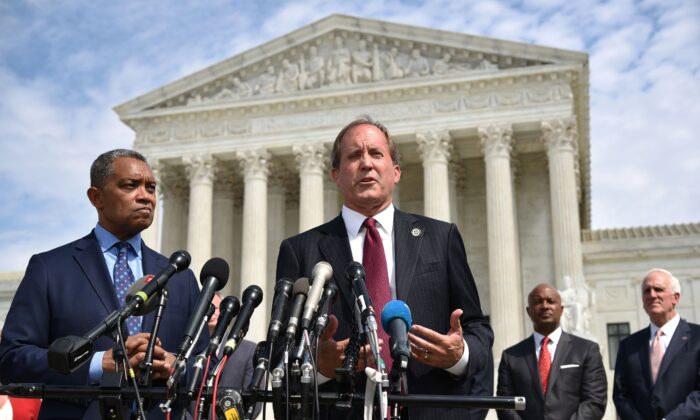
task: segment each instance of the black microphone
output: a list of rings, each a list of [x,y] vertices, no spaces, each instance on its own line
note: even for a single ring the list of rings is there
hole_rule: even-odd
[[[260,287],[256,285],[251,285],[245,289],[242,295],[242,300],[243,302],[239,313],[229,333],[229,336],[224,349],[224,355],[231,356],[235,349],[247,332],[249,321],[255,309],[262,301],[263,297],[263,293]]]
[[[303,314],[301,322],[301,329],[309,331],[312,317],[318,306],[319,301],[323,293],[324,287],[327,281],[332,277],[333,271],[331,265],[324,261],[320,261],[312,268],[312,284],[307,297],[306,301],[304,305]]]
[[[375,329],[376,327],[376,321],[374,309],[365,284],[365,271],[363,267],[360,263],[353,261],[349,265],[345,273],[346,279],[351,282],[361,314],[364,320],[371,316],[375,321]]]
[[[267,342],[274,343],[279,335],[282,325],[282,320],[285,314],[288,302],[291,296],[294,285],[293,281],[290,279],[285,277],[277,281],[275,288],[275,295],[272,306],[271,319],[268,330],[267,337]]]
[[[161,291],[174,273],[187,269],[191,261],[188,251],[180,250],[172,254],[166,267],[144,285],[142,289],[134,294],[122,308],[116,310],[109,315],[96,326],[82,337],[74,336],[69,336],[58,338],[48,348],[48,360],[50,368],[62,374],[67,374],[75,371],[87,361],[92,352],[92,346],[97,339],[109,332],[113,331],[118,322],[140,311],[149,299]]]
[[[215,292],[225,286],[228,280],[229,272],[229,266],[223,259],[215,257],[206,262],[202,268],[200,276],[202,287],[197,301],[186,326],[182,341],[177,351],[178,355],[183,355],[189,349],[193,342],[193,338],[198,330],[202,320],[210,306]]]
[[[317,337],[321,335],[325,329],[328,321],[328,316],[338,291],[338,286],[333,282],[328,282],[325,289],[319,305],[320,307],[314,326],[314,333]]]
[[[297,328],[309,288],[309,280],[305,277],[301,277],[294,282],[293,294],[294,298],[292,307],[285,334],[286,343],[291,343],[295,337]]]
[[[207,357],[214,353],[221,343],[222,340],[227,328],[233,319],[238,314],[241,305],[238,299],[234,296],[228,296],[221,301],[219,305],[219,317],[208,346],[204,355]]]
[[[381,316],[382,326],[385,331],[390,337],[390,349],[391,355],[395,362],[393,366],[397,366],[402,370],[407,369],[408,360],[410,357],[410,348],[408,338],[408,333],[412,324],[412,319],[409,307],[402,300],[391,300],[385,304]]]

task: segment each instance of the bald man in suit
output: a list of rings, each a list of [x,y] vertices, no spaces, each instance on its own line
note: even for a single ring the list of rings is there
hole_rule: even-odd
[[[540,284],[529,293],[527,312],[533,323],[534,334],[514,346],[503,351],[498,372],[497,396],[526,396],[526,411],[499,410],[498,415],[499,420],[534,419],[558,420],[563,419],[599,420],[604,416],[607,399],[607,380],[599,347],[596,343],[567,333],[561,329],[560,320],[564,310],[559,293],[555,288],[547,284]]]

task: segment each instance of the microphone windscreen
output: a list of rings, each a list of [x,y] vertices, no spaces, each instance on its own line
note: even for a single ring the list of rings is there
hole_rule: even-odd
[[[410,310],[406,303],[400,300],[391,300],[385,304],[381,316],[381,320],[383,328],[388,334],[390,330],[390,322],[394,319],[399,318],[405,322],[407,326],[407,330],[411,328],[412,324],[412,319]]]
[[[293,291],[293,295],[297,295],[298,293],[302,293],[307,296],[309,289],[309,279],[305,277],[300,277],[302,278],[297,279],[294,285]]]
[[[151,281],[155,277],[152,275],[146,275],[133,282],[127,292],[126,301],[128,301],[140,291],[142,290],[147,283]],[[133,315],[140,316],[147,314],[153,311],[155,308],[159,299],[158,294],[155,294],[146,301],[144,305],[140,307],[137,311],[133,312]]]
[[[187,251],[183,250],[178,250],[171,255],[169,259],[169,263],[175,266],[178,272],[184,270],[188,268],[191,262],[191,256]]]
[[[215,257],[207,261],[201,269],[200,280],[203,283],[205,279],[209,277],[213,277],[219,280],[216,290],[221,290],[226,284],[228,280],[229,274],[229,266],[227,262],[221,258]]]

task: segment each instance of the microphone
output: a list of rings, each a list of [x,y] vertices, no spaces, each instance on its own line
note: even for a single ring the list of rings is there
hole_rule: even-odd
[[[256,285],[251,285],[245,289],[242,295],[242,299],[243,303],[239,313],[232,327],[224,349],[224,355],[231,356],[235,349],[247,332],[249,321],[255,309],[262,301],[263,297],[263,293],[260,287]]]
[[[277,281],[275,288],[275,295],[272,306],[271,319],[268,330],[267,338],[267,342],[274,343],[279,335],[282,325],[282,320],[285,314],[286,308],[292,292],[294,285],[291,279],[285,277]]]
[[[126,301],[133,299],[136,294],[144,288],[146,284],[150,282],[156,276],[150,275],[145,275],[137,280],[132,284],[127,292],[125,300]],[[158,302],[155,295],[147,299],[143,306],[134,311],[132,315],[141,316],[149,313],[154,310]]]
[[[363,267],[360,263],[353,261],[349,265],[345,273],[346,279],[351,282],[362,317],[366,321],[371,317],[374,322],[374,326],[376,330],[376,321],[374,309],[365,284],[365,271]]]
[[[320,309],[314,325],[314,333],[316,337],[320,336],[325,329],[328,321],[328,317],[331,307],[335,301],[335,297],[338,291],[338,286],[332,282],[328,282],[324,291],[320,304]]]
[[[409,307],[402,300],[391,300],[385,304],[381,317],[382,326],[385,331],[390,337],[390,350],[393,360],[399,362],[400,370],[406,370],[410,354],[410,348],[407,334],[411,327],[412,323],[411,313]]]
[[[232,320],[238,313],[240,309],[240,301],[234,296],[228,296],[221,301],[219,307],[220,312],[218,321],[212,335],[210,342],[204,355],[207,357],[214,353],[219,346],[225,333],[227,328]]]
[[[182,341],[177,351],[178,355],[182,355],[189,349],[193,342],[193,338],[198,330],[202,320],[210,306],[215,292],[225,286],[227,282],[229,274],[229,266],[223,259],[215,257],[206,262],[202,268],[200,276],[202,287],[197,301],[186,326]]]
[[[324,261],[320,261],[312,268],[312,284],[304,306],[301,327],[304,330],[309,330],[312,317],[317,308],[320,299],[323,293],[326,282],[332,277],[333,271],[331,265]]]
[[[293,294],[294,298],[292,307],[285,334],[286,343],[291,343],[295,338],[300,316],[302,312],[304,303],[309,289],[309,280],[305,277],[301,277],[294,282]]]
[[[168,265],[149,281],[144,281],[145,285],[121,308],[116,310],[109,315],[96,326],[82,337],[74,336],[59,337],[48,348],[48,360],[50,368],[62,374],[72,373],[89,360],[94,342],[103,335],[113,331],[118,322],[139,311],[150,298],[158,293],[164,288],[171,276],[177,272],[187,269],[191,261],[188,251],[180,250],[173,253],[169,259]]]

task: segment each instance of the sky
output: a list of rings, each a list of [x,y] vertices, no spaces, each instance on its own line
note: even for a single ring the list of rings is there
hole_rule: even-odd
[[[590,58],[590,100],[592,203],[592,224],[594,229],[700,222],[700,107],[695,103],[700,97],[700,0],[644,0],[640,1],[558,0],[499,1],[483,0],[377,1],[350,2],[346,0],[258,1],[193,0],[189,1],[0,0],[0,190],[5,194],[0,205],[0,271],[22,271],[31,255],[84,236],[96,223],[96,214],[86,197],[90,162],[104,150],[133,146],[133,132],[119,120],[112,108],[161,86],[334,13],[340,13],[438,29],[587,52]]]

